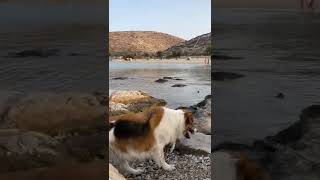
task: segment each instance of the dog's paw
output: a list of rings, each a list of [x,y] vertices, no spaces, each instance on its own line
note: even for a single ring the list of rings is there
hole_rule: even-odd
[[[175,169],[174,165],[171,165],[167,164],[163,166],[163,169],[167,171],[171,171],[175,170]]]

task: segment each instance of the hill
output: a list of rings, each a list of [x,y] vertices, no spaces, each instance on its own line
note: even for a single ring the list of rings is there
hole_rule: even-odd
[[[207,33],[196,37],[192,39],[179,44],[173,46],[162,52],[162,56],[168,57],[181,56],[179,55],[188,56],[193,56],[210,55],[212,50],[211,49],[211,33]]]
[[[158,32],[148,31],[119,31],[117,32],[109,32],[109,54],[112,56],[122,56],[130,54],[141,55],[145,56],[145,54],[154,54],[159,51],[163,51],[174,45],[178,44],[186,40],[167,34]]]

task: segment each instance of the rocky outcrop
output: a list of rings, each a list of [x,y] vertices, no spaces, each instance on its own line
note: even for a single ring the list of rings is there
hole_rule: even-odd
[[[250,160],[257,162],[263,166],[266,170],[271,179],[284,180],[290,180],[319,179],[320,177],[319,173],[320,153],[320,144],[318,143],[320,140],[320,105],[313,105],[303,110],[300,116],[300,120],[295,123],[286,129],[278,133],[274,136],[266,137],[265,139],[256,141],[251,145],[247,145],[228,143],[220,144],[212,150],[217,151],[226,150],[232,153],[242,153],[247,155]]]
[[[111,95],[109,99],[109,116],[118,115],[124,114],[130,112],[140,112],[152,106],[162,106],[166,105],[166,104],[165,100],[155,98],[142,91],[114,91]]]
[[[0,132],[0,172],[4,172],[25,169],[49,166],[56,164],[62,161],[66,157],[66,153],[65,149],[60,142],[53,138],[49,136],[40,133],[34,132],[29,132],[23,131],[16,129],[2,129]]]
[[[54,94],[56,93],[40,93],[38,94],[33,94],[20,98],[8,108],[7,112],[4,115],[4,121],[2,127],[15,128],[46,133],[51,135],[83,129],[86,130],[104,126],[105,106],[101,104],[95,96],[90,94],[72,93]]]
[[[210,154],[211,152],[211,135],[207,135],[200,133],[194,133],[196,134],[192,134],[190,139],[181,139],[177,145],[177,149],[178,149],[181,151],[188,151],[191,153],[206,153]]]
[[[193,113],[194,123],[195,128],[197,128],[198,132],[205,133],[203,134],[211,135],[211,116],[212,118],[211,111],[211,95],[207,95],[204,100],[197,104],[189,107],[180,107],[176,109],[187,109]]]
[[[39,168],[44,168],[63,164],[64,161],[72,159],[76,164],[81,162],[85,164],[93,161],[97,159],[104,159],[105,153],[106,125],[105,121],[106,115],[106,99],[105,95],[98,93],[89,94],[83,93],[38,93],[40,94],[4,93],[8,96],[0,96],[0,173],[22,170],[30,170],[30,174],[38,173],[32,169]]]

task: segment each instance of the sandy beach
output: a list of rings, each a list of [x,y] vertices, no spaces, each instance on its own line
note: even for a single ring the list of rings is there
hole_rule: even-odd
[[[130,60],[116,59],[112,59],[113,62],[117,62],[134,63],[144,63],[167,64],[206,64],[206,60],[207,62],[209,58],[209,64],[211,64],[210,58],[209,56],[206,56],[202,57],[190,57],[188,60],[188,57],[183,57],[176,59],[136,59]]]

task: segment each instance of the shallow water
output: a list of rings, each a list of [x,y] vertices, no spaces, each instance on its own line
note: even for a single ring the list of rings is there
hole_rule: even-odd
[[[255,139],[262,138],[276,133],[299,119],[299,115],[302,109],[312,104],[320,104],[320,50],[320,14],[308,15],[293,11],[277,10],[233,9],[229,10],[223,9],[217,9],[215,15],[215,36],[216,52],[236,56],[243,57],[243,59],[231,60],[216,60],[213,66],[215,71],[223,71],[240,73],[246,76],[243,78],[226,82],[214,82],[214,121],[216,132],[215,144],[225,140],[237,142],[248,143]],[[280,92],[285,93],[285,99],[278,99],[274,97]]]
[[[174,108],[181,106],[188,106],[193,105],[203,100],[205,96],[211,93],[210,71],[211,72],[210,66],[205,65],[183,64],[160,64],[138,63],[132,63],[110,62],[109,65],[109,93],[115,90],[142,90],[157,98],[161,98],[167,101],[169,107]],[[154,81],[165,76],[168,76],[180,78],[184,80],[170,80],[164,83],[156,83]],[[173,85],[178,83],[185,84],[185,87],[170,87]],[[125,80],[112,80],[116,77],[129,77]]]
[[[105,52],[105,41],[102,35],[105,34],[104,27],[98,24],[65,24],[62,23],[54,25],[47,25],[42,27],[32,28],[26,28],[25,31],[10,29],[4,29],[0,30],[0,91],[15,91],[24,92],[47,91],[63,92],[64,91],[84,91],[88,92],[97,91],[102,91],[106,92],[107,87],[106,83],[107,81],[106,76],[107,72]],[[9,54],[34,49],[58,49],[57,56],[41,57],[8,57]]]

